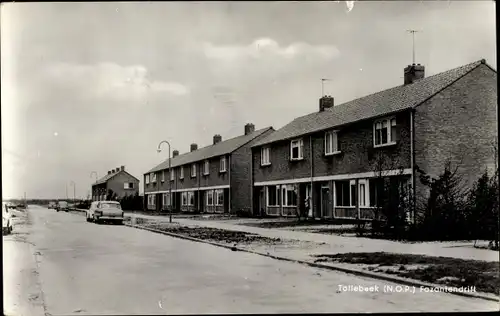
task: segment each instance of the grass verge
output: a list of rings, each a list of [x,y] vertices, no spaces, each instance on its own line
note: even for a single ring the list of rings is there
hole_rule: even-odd
[[[499,295],[500,285],[499,270],[499,266],[498,262],[489,262],[443,257],[435,257],[420,255],[388,253],[382,252],[377,252],[373,253],[357,253],[329,254],[313,255],[317,258],[315,262],[324,262],[355,264],[363,266],[363,269],[369,270],[375,272],[380,272],[436,284],[440,284],[452,287],[461,287],[474,286],[477,291]]]

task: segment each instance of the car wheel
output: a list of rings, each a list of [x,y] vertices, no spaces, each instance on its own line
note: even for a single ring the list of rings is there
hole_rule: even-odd
[[[117,222],[118,225],[123,225],[123,220],[120,220],[118,221]]]
[[[92,222],[97,223],[95,224],[99,224],[98,220],[96,220],[96,219],[93,214],[92,218]]]

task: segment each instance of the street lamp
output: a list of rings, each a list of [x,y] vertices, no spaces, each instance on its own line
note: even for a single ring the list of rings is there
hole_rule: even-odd
[[[172,183],[170,176],[171,172],[172,172],[171,167],[171,147],[169,142],[165,140],[162,140],[158,145],[157,152],[160,153],[161,151],[161,146],[164,142],[165,143],[168,145],[169,155],[168,154],[169,162],[169,173],[170,173],[168,178],[169,184],[169,222],[172,223],[172,197],[171,193],[172,187],[171,189]]]
[[[74,181],[71,181],[70,184],[71,185],[73,186],[74,192],[74,197],[73,202],[77,201],[76,200],[76,185]]]

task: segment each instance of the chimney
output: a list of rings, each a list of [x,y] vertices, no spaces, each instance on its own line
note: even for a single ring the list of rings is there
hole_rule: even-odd
[[[125,166],[121,166],[121,171],[124,171],[125,170]]]
[[[179,151],[178,150],[174,150],[173,153],[173,157],[175,157],[179,155]]]
[[[246,124],[244,129],[245,135],[249,135],[249,134],[254,132],[255,131],[255,127],[254,124],[250,123],[249,123],[247,124]]]
[[[191,143],[190,150],[192,152],[198,149],[198,148],[197,144],[193,143],[192,145]]]
[[[108,171],[108,175],[109,175],[113,172],[110,171]]]
[[[221,135],[216,134],[216,135],[213,136],[213,143],[214,145],[221,142],[222,140],[222,139]]]
[[[419,79],[423,79],[425,76],[425,68],[423,65],[419,64],[411,64],[413,65],[408,65],[404,70],[404,83],[405,85],[410,84]]]
[[[321,112],[325,110],[327,108],[332,108],[334,105],[334,98],[331,96],[329,96],[325,95],[319,99],[319,111]]]

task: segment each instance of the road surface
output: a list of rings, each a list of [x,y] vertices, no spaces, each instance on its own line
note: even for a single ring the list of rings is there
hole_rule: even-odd
[[[206,244],[187,241],[124,226],[91,224],[86,222],[83,216],[32,206],[28,209],[29,220],[25,225],[17,226],[13,236],[4,236],[4,315],[53,315],[152,314],[256,313],[349,312],[480,311],[498,310],[498,303],[441,293],[401,293],[383,291],[383,285],[395,285],[388,282],[358,277],[342,273],[323,270],[246,253],[236,252]],[[369,287],[379,286],[380,292],[357,292],[339,291],[339,285],[361,285]]]

